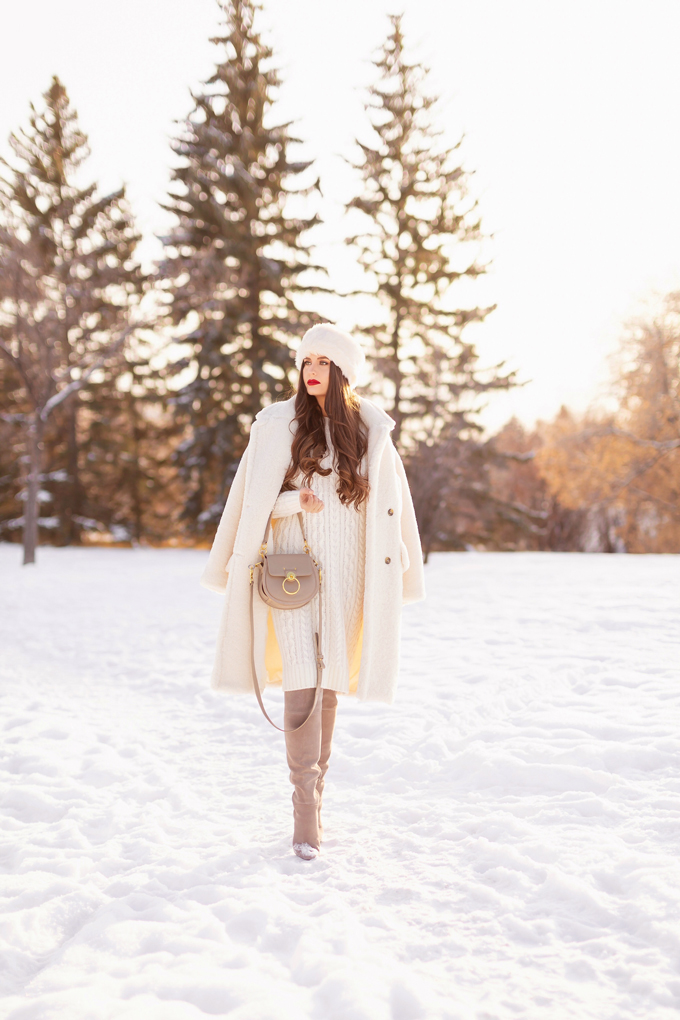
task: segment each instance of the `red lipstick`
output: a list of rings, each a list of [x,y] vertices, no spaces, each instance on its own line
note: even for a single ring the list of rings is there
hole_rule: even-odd
[[[311,379],[307,380],[307,385],[318,385],[319,381],[315,379]]]

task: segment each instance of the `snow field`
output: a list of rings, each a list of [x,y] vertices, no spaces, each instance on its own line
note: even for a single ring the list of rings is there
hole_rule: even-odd
[[[206,553],[192,550],[41,549],[37,568],[21,569],[19,548],[0,544],[0,838],[0,1016],[9,1020],[293,1020],[630,1020],[675,1020],[680,1006],[680,733],[680,558],[557,554],[436,554],[426,568],[428,601],[404,609],[402,681],[394,707],[342,699],[325,796],[323,855],[309,864],[292,856],[290,792],[282,738],[262,718],[254,698],[231,698],[209,691],[208,680],[221,598],[197,586]]]

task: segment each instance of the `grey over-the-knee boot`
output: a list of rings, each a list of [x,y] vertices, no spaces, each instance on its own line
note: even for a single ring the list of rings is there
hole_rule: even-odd
[[[285,733],[288,765],[290,770],[290,780],[294,787],[292,798],[294,817],[293,844],[306,843],[318,850],[320,846],[318,823],[318,798],[317,785],[321,772],[319,761],[321,749],[321,735],[322,697],[320,697],[313,714],[301,729]],[[284,727],[298,727],[311,708],[314,696],[314,688],[301,689],[284,693]]]
[[[321,817],[322,798],[324,788],[325,776],[328,770],[338,701],[336,692],[329,690],[324,690],[322,708],[321,743],[319,762],[320,773],[316,785],[318,797],[317,805],[319,838],[323,840],[323,827]]]
[[[300,730],[286,733],[286,747],[291,782],[294,787],[293,797],[294,825],[293,844],[306,843],[319,850],[321,837],[320,811],[325,775],[328,769],[337,704],[337,696],[334,691],[325,690],[319,699],[313,715]],[[308,713],[314,697],[314,689],[309,688],[284,693],[284,724],[286,728],[298,726]]]

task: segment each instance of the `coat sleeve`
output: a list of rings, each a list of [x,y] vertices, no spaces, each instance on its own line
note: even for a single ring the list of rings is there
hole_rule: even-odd
[[[218,593],[224,593],[226,589],[229,561],[232,556],[236,534],[241,516],[244,495],[248,448],[245,449],[233,480],[206,566],[200,581],[203,586]]]
[[[394,448],[396,466],[402,490],[401,531],[401,539],[407,555],[402,561],[407,565],[403,572],[403,604],[420,601],[426,598],[424,579],[424,572],[422,550],[414,508],[409,486],[404,467],[398,451]]]

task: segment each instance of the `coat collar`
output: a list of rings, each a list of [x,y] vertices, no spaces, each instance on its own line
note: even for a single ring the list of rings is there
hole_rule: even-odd
[[[364,397],[360,397],[360,412],[363,419],[370,429],[378,426],[383,427],[390,431],[394,429],[396,424],[395,420],[376,404],[372,401]]]

